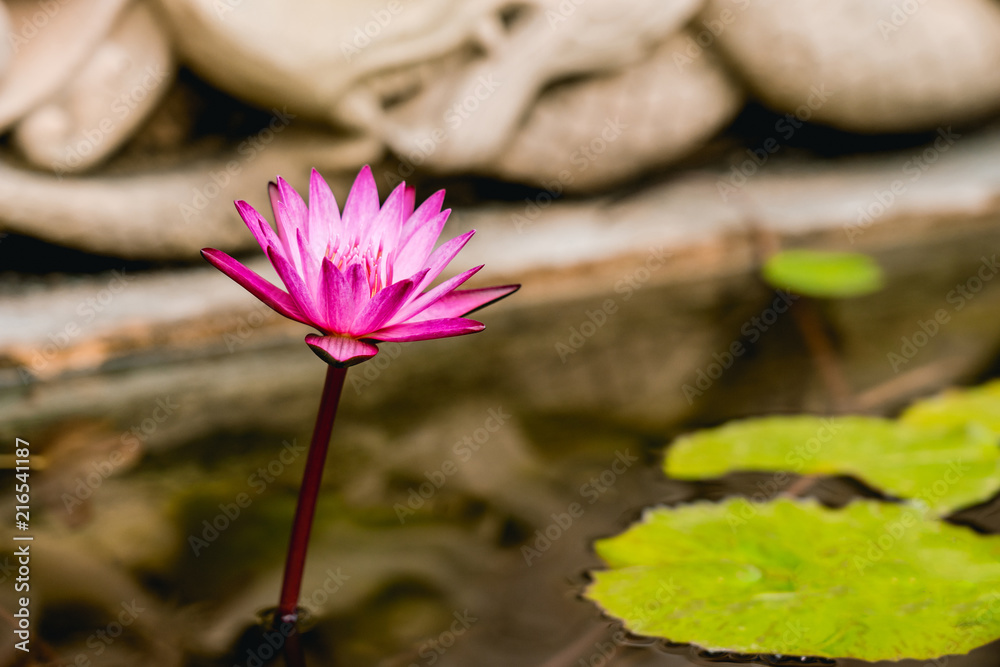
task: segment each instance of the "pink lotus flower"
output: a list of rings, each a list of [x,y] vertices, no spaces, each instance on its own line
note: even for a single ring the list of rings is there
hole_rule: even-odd
[[[308,208],[297,192],[280,177],[268,187],[277,226],[277,234],[260,214],[244,201],[236,201],[237,209],[288,290],[283,291],[225,253],[208,247],[201,253],[213,265],[280,314],[316,328],[322,335],[308,334],[305,342],[324,360],[335,366],[351,366],[378,354],[377,342],[401,342],[447,337],[479,332],[485,325],[463,317],[518,290],[519,285],[463,290],[456,289],[483,267],[477,266],[427,289],[474,234],[474,230],[447,241],[432,252],[451,209],[440,211],[445,191],[435,193],[414,211],[414,190],[400,183],[381,207],[371,168],[364,166],[353,185],[341,216],[331,189],[315,169],[311,174]]]

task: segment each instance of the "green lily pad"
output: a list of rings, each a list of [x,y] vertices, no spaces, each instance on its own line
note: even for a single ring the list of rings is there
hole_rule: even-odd
[[[862,254],[805,250],[789,250],[776,253],[767,260],[763,268],[763,277],[773,286],[807,296],[825,298],[861,296],[879,290],[883,284],[882,271],[872,258]]]
[[[900,421],[919,427],[953,427],[976,423],[988,429],[996,436],[1000,437],[1000,381],[994,381],[968,389],[949,389],[936,396],[916,402],[901,415]]]
[[[891,420],[866,417],[837,417],[794,416],[763,418],[732,422],[717,428],[700,431],[680,438],[668,449],[664,464],[665,473],[673,478],[692,479],[721,476],[732,471],[788,471],[804,475],[849,475],[875,488],[898,498],[911,500],[936,515],[945,515],[958,509],[985,501],[1000,491],[1000,451],[995,437],[986,427],[973,423],[957,428],[923,428]],[[783,486],[786,480],[776,480],[776,486]]]
[[[647,511],[642,520],[618,536],[598,541],[594,547],[609,569],[594,572],[585,594],[634,633],[721,651],[871,660],[929,659],[948,654],[962,654],[1000,637],[1000,536],[983,537],[963,527],[925,519],[915,507],[861,500],[836,511],[810,501],[784,499],[758,505],[741,498],[718,504],[703,503]]]

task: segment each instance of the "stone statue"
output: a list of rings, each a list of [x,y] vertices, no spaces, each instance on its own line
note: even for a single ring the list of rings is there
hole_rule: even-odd
[[[229,203],[258,189],[247,186],[280,172],[296,184],[315,165],[334,179],[370,162],[384,181],[399,182],[415,172],[483,175],[532,185],[555,194],[601,191],[694,153],[736,116],[749,93],[776,111],[855,132],[906,132],[982,118],[1000,107],[1000,7],[989,0],[955,0],[949,3],[885,0],[532,0],[514,3],[501,0],[292,0],[280,4],[261,0],[7,0],[0,13],[11,39],[0,47],[0,127],[12,137],[0,161],[0,228],[95,252],[125,257],[184,258],[206,244],[238,251],[247,243]],[[182,134],[171,133],[170,92],[180,63],[235,99],[272,112],[269,124],[237,144],[186,145]],[[141,159],[124,148],[144,140],[152,147]]]

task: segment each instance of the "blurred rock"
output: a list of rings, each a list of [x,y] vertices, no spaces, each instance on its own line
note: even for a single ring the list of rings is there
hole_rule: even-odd
[[[145,3],[134,3],[122,14],[113,28],[64,87],[20,121],[13,134],[14,141],[31,163],[60,175],[86,170],[105,159],[122,145],[158,104],[173,81],[176,67],[167,34],[160,29],[155,12]]]
[[[506,179],[530,183],[556,194],[562,191],[585,192],[635,178],[646,170],[688,156],[735,116],[745,99],[740,85],[736,84],[712,52],[688,63],[684,51],[692,36],[684,31],[663,41],[651,56],[617,72],[563,84],[543,93],[527,115],[520,129],[493,162],[482,168]]]
[[[534,0],[526,3],[389,0],[268,3],[261,0],[159,0],[156,4],[113,2],[66,1],[45,10],[20,0],[8,4],[11,37],[0,94],[0,128],[11,131],[10,153],[0,162],[0,229],[99,254],[128,258],[196,260],[196,250],[208,245],[236,251],[253,247],[229,203],[238,197],[262,204],[262,184],[279,173],[301,186],[311,166],[346,182],[362,164],[383,164],[383,181],[479,175],[541,187],[548,198],[565,193],[600,193],[678,161],[703,165],[733,141],[729,136],[713,141],[739,111],[748,88],[771,108],[810,121],[856,132],[908,132],[975,121],[1000,109],[1000,8],[986,0],[906,4],[889,0],[794,4],[732,0],[628,0]],[[210,83],[177,87],[174,55]],[[228,114],[253,116],[258,122],[227,133]],[[213,107],[221,89],[235,96],[224,112]]]
[[[978,119],[1000,108],[1000,6],[989,0],[918,1],[872,0],[709,0],[700,18],[708,42],[716,42],[730,64],[765,103],[780,111],[796,114],[800,120],[810,120],[857,132],[907,132]]]
[[[121,173],[116,171],[71,179],[20,168],[0,160],[0,202],[4,202],[0,216],[2,229],[95,253],[126,258],[180,259],[197,262],[202,247],[221,247],[233,250],[247,249],[256,245],[233,208],[233,200],[244,199],[267,212],[266,183],[280,173],[297,186],[305,185],[309,170],[302,165],[313,165],[329,174],[329,180],[337,183],[336,173],[329,173],[372,157],[371,144],[363,140],[340,142],[326,135],[289,126],[293,119],[279,109],[269,126],[235,146],[197,152],[178,165]]]
[[[741,99],[739,90],[709,58],[684,71],[670,61],[680,41],[661,47],[688,22],[700,6],[698,0],[676,0],[666,3],[636,2],[623,8],[620,2],[594,0],[577,5],[552,1],[512,6],[494,2],[418,4],[408,3],[287,3],[279,8],[263,3],[241,3],[228,9],[206,0],[163,0],[168,13],[174,19],[183,54],[198,71],[231,93],[266,107],[285,103],[296,114],[359,130],[379,139],[412,167],[451,173],[467,170],[499,174],[535,183],[558,177],[578,147],[607,132],[604,124],[624,115],[630,138],[617,144],[614,156],[561,186],[569,191],[605,186],[689,152],[734,115]],[[589,115],[576,117],[568,132],[560,121],[570,106],[582,101]],[[545,92],[552,84],[574,76],[569,95],[563,86],[554,95]]]
[[[10,24],[8,44],[13,56],[0,86],[0,129],[5,129],[57,93],[72,80],[106,37],[130,0],[111,0],[95,2],[91,0],[68,0],[62,3],[41,4],[30,0],[16,0],[6,3]]]
[[[478,25],[499,21],[498,13],[507,0],[476,0],[472,2],[388,0],[337,1],[309,0],[275,3],[264,0],[157,0],[167,16],[182,58],[198,73],[222,89],[265,108],[287,105],[291,112],[313,120],[338,123],[345,121],[343,97],[346,91],[374,73],[387,69],[415,66],[456,50],[475,36]]]
[[[647,63],[656,47],[675,33],[692,17],[699,4],[692,0],[665,2],[636,2],[625,6],[609,0],[595,0],[580,4],[545,2],[523,6],[505,32],[498,20],[498,38],[480,46],[485,54],[470,53],[439,73],[431,72],[405,92],[404,100],[380,109],[377,100],[357,100],[358,108],[366,108],[365,126],[385,139],[395,153],[411,163],[439,171],[494,171],[494,164],[510,151],[510,144],[524,133],[525,120],[545,98],[545,89],[574,77],[574,89],[593,87],[596,75],[631,70]],[[557,132],[538,148],[538,154],[567,155],[577,148],[584,135],[588,141],[603,130],[607,118],[615,116],[614,99],[608,99],[602,107],[577,120],[575,134]],[[512,162],[538,180],[558,174],[560,165],[526,156]],[[637,94],[640,106],[656,94],[643,89],[620,86],[614,91],[622,101]],[[645,75],[643,83],[657,90],[670,90],[673,80]],[[727,105],[704,99],[709,107],[706,117],[721,125],[715,107]],[[673,145],[657,145],[668,153],[678,151]],[[660,111],[674,116],[685,112],[667,108]],[[596,176],[590,182],[605,184]],[[536,131],[529,140],[539,138]]]

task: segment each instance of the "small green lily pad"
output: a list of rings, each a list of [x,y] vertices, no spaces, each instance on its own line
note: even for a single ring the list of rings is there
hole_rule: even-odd
[[[1000,381],[993,381],[982,385],[966,389],[949,389],[933,397],[915,402],[900,416],[900,421],[923,428],[944,427],[958,427],[974,423],[979,424],[988,429],[996,436],[1000,438]]]
[[[654,508],[621,535],[598,541],[594,547],[609,569],[594,572],[585,595],[635,633],[722,651],[869,660],[930,659],[949,654],[962,654],[1000,637],[1000,536],[980,536],[963,527],[925,519],[918,509],[904,505],[859,500],[837,511],[810,501],[784,499],[759,505],[740,498],[718,504],[700,503],[674,508]]]
[[[921,428],[908,423],[869,417],[838,417],[793,416],[763,418],[732,422],[717,428],[704,430],[679,438],[668,449],[664,464],[665,473],[673,478],[692,479],[721,476],[732,471],[787,471],[805,475],[850,475],[876,489],[902,499],[909,499],[936,515],[946,515],[958,509],[983,502],[1000,491],[1000,450],[995,437],[986,427],[972,423],[950,428]]]
[[[861,296],[879,290],[883,284],[882,270],[871,257],[862,254],[805,250],[788,250],[775,253],[764,263],[763,276],[768,283],[777,288],[784,289],[806,296],[828,298]]]

